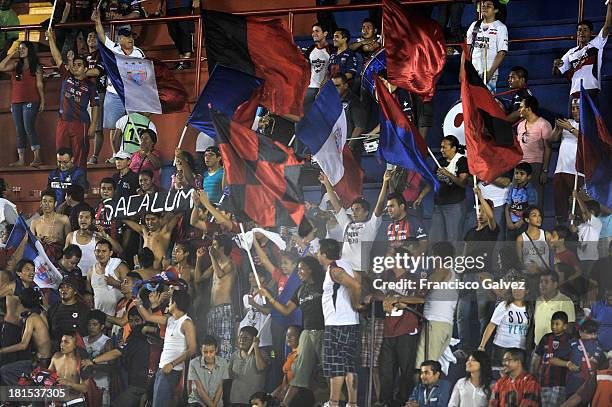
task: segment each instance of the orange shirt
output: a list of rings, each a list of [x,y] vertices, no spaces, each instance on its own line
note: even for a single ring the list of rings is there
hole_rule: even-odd
[[[297,348],[291,352],[287,357],[286,361],[283,365],[282,369],[287,378],[287,383],[291,382],[293,378],[293,373],[291,369],[291,367],[297,355]]]

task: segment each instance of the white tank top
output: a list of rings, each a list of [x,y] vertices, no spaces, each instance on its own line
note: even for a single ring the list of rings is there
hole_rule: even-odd
[[[538,268],[546,268],[550,265],[549,262],[550,256],[548,243],[546,241],[545,230],[540,229],[539,239],[531,241],[526,232],[522,233],[523,242],[522,251],[524,265],[532,264],[536,264]],[[543,262],[543,259],[546,263],[546,266]]]
[[[458,296],[457,290],[449,289],[432,289],[426,296],[424,307],[424,317],[429,321],[445,322],[450,324],[454,324],[454,314],[457,306]],[[451,271],[451,277],[446,281],[453,282],[456,278],[454,271]]]
[[[84,340],[85,346],[90,359],[92,359],[98,356],[104,352],[104,347],[106,343],[110,338],[103,334],[97,340],[92,343],[88,341],[89,337],[85,337]],[[99,369],[94,373],[93,377],[96,384],[99,388],[110,389],[110,379],[108,374]],[[107,362],[99,364],[107,364]]]
[[[94,292],[94,308],[114,316],[116,313],[116,305],[119,300],[123,296],[119,290],[111,286],[106,284],[105,276],[110,276],[118,279],[115,271],[122,261],[117,258],[111,258],[107,264],[103,275],[93,271],[91,277],[91,285]]]
[[[81,270],[83,276],[87,276],[87,274],[92,266],[96,265],[96,260],[94,252],[96,243],[95,236],[93,236],[90,242],[84,245],[77,243],[77,230],[72,235],[72,244],[77,245],[81,249],[82,253],[81,259],[78,264]]]
[[[359,318],[358,314],[353,308],[351,304],[351,296],[348,288],[333,281],[330,275],[330,269],[333,265],[332,263],[327,269],[323,285],[322,306],[324,317],[324,322],[326,326],[331,326],[354,325],[359,324]],[[336,266],[342,268],[349,276],[354,277],[354,273],[349,263],[343,260],[337,260],[335,263]]]
[[[160,357],[159,368],[161,368],[176,359],[186,351],[187,347],[184,334],[181,330],[182,322],[191,318],[186,314],[176,320],[170,316],[167,321],[166,332],[165,334],[163,350]],[[173,367],[173,370],[179,371],[183,370],[183,363]]]

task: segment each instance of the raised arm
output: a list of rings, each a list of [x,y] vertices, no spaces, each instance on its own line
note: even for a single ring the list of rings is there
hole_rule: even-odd
[[[258,242],[256,234],[253,237],[253,247],[255,248],[256,252],[259,257],[262,264],[266,269],[269,273],[273,273],[276,268],[274,264],[272,263],[267,255],[263,249]]]
[[[479,200],[480,207],[487,219],[488,226],[490,230],[495,230],[496,226],[497,228],[495,217],[493,210],[486,200],[482,195],[481,189],[475,186],[474,191]]]
[[[319,180],[325,188],[333,207],[336,214],[341,211],[342,207],[340,200],[333,188],[329,180],[325,174],[322,171],[319,176]]]
[[[168,317],[165,315],[154,315],[142,305],[142,301],[138,298],[136,302],[137,309],[145,321],[155,323],[161,325],[166,325]]]
[[[221,212],[210,202],[206,193],[202,190],[198,190],[197,193],[199,194],[201,202],[208,211],[215,219],[215,221],[227,230],[232,230],[233,226],[231,219]]]
[[[606,18],[603,26],[601,31],[603,38],[608,37],[612,23],[612,1],[608,2],[607,7]]]
[[[381,216],[385,207],[386,202],[386,198],[389,185],[392,174],[392,170],[386,170],[383,177],[383,182],[374,211],[374,216],[379,217]]]
[[[13,71],[16,67],[17,63],[11,59],[14,59],[12,58],[18,55],[18,46],[12,53],[7,55],[0,63],[0,71],[5,72]]]
[[[95,24],[95,29],[99,40],[104,44],[106,40],[106,36],[101,20],[100,11],[99,13],[99,8],[96,8],[93,13],[91,17],[92,20]]]
[[[142,235],[144,232],[144,227],[138,223],[134,221],[130,220],[122,220],[123,223],[129,227],[129,228]]]
[[[55,36],[53,29],[49,29],[47,33],[48,34],[50,50],[55,63],[58,67],[62,67],[63,61],[61,53],[57,46]]]

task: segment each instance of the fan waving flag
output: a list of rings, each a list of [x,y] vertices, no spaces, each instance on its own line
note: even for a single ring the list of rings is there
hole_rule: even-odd
[[[576,160],[576,170],[584,174],[586,189],[590,197],[608,208],[612,207],[612,138],[601,115],[593,101],[585,89],[581,85],[580,100],[580,128],[579,143]]]
[[[161,62],[156,60],[137,58],[115,53],[108,49],[103,43],[98,40],[98,44],[103,63],[109,78],[122,101],[126,110],[130,112],[147,112],[159,114],[184,111],[187,100],[187,93],[184,87],[174,76],[167,66]]]
[[[396,100],[386,87],[380,78],[375,77],[376,89],[381,110],[380,117],[380,136],[377,154],[385,162],[420,173],[424,180],[432,186],[436,192],[439,188],[439,183],[436,176],[426,162],[428,151],[424,140],[416,128],[405,115]]]
[[[333,83],[330,79],[322,88],[315,101],[304,117],[296,126],[296,137],[308,147],[314,158],[334,188],[344,207],[348,207],[356,197],[361,196],[364,172],[346,144],[347,136],[347,127],[346,116],[340,96]]]
[[[303,116],[303,102],[310,78],[310,69],[306,60],[293,40],[292,34],[288,31],[284,22],[278,18],[246,17],[215,11],[204,10],[205,41],[209,70],[217,64],[221,64],[263,79],[265,83],[259,91],[259,103],[278,115],[292,114],[299,117]]]
[[[62,280],[62,275],[52,263],[46,254],[44,248],[31,231],[23,218],[20,215],[7,241],[6,246],[7,249],[16,249],[23,244],[23,250],[22,259],[27,259],[33,261],[35,265],[35,274],[34,281],[39,288],[50,288],[57,289]]]
[[[262,79],[256,77],[237,70],[220,65],[216,65],[198,99],[188,120],[188,124],[204,133],[213,139],[216,135],[210,111],[214,109],[222,113],[231,118],[238,107],[250,99],[256,89],[263,83]]]
[[[463,68],[461,72],[461,92],[468,164],[470,173],[477,176],[481,180],[491,184],[500,175],[514,168],[522,159],[523,155],[522,150],[517,139],[513,136],[511,123],[505,120],[506,114],[486,87],[473,66],[466,51],[464,43],[464,52],[466,56]]]
[[[301,165],[290,148],[263,136],[230,120],[227,116],[213,110],[212,115],[217,137],[218,146],[222,156],[225,170],[226,182],[230,189],[229,201],[235,215],[241,220],[252,220],[262,227],[289,226],[296,226],[300,224],[305,212],[301,187],[298,183]]]
[[[425,102],[431,100],[435,92],[435,85],[443,70],[446,60],[446,53],[443,29],[438,23],[412,9],[411,12],[393,0],[383,0],[383,24],[385,33],[390,33],[394,35],[385,35],[385,44],[388,80],[393,84],[403,88],[422,97]]]

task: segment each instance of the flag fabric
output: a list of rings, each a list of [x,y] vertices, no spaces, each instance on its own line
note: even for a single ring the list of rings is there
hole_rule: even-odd
[[[240,233],[234,240],[239,248],[246,250],[251,250],[254,239],[254,234],[258,232],[262,234],[268,238],[272,242],[282,251],[286,250],[287,245],[280,234],[273,232],[260,228],[254,228],[249,231],[246,231],[244,234]]]
[[[263,79],[265,82],[259,90],[259,103],[278,115],[292,114],[301,117],[303,113],[303,102],[310,78],[310,68],[283,21],[277,18],[245,17],[216,11],[204,10],[205,41],[209,70],[218,63]]]
[[[364,171],[357,160],[356,160],[353,152],[346,144],[342,152],[344,171],[344,175],[340,181],[334,186],[334,190],[338,196],[344,208],[348,208],[356,198],[362,197],[362,192],[364,180]]]
[[[431,100],[435,92],[435,85],[441,74],[446,61],[446,53],[443,29],[438,23],[408,7],[404,8],[394,0],[383,0],[383,24],[385,31],[394,34],[385,38],[385,44],[388,80],[393,84],[403,88],[422,97],[425,102]]]
[[[468,164],[470,173],[477,176],[480,180],[491,183],[500,175],[512,169],[522,160],[523,154],[518,141],[512,133],[512,124],[505,120],[506,115],[502,108],[495,100],[472,65],[464,43],[465,62],[461,74],[461,93]]]
[[[216,136],[210,112],[211,108],[221,112],[231,118],[238,107],[250,99],[256,89],[263,83],[262,79],[256,77],[234,69],[217,64],[215,67],[198,99],[188,120],[188,124],[213,138]]]
[[[275,299],[278,302],[286,305],[300,287],[302,283],[298,276],[298,270],[296,269],[288,278],[282,291]],[[302,326],[302,312],[299,306],[292,313],[287,316],[285,316],[274,309],[271,310],[271,315],[273,320],[282,326],[285,327],[292,325]]]
[[[133,112],[147,112],[159,114],[183,111],[187,101],[187,93],[185,89],[165,64],[157,60],[137,58],[115,53],[108,49],[99,39],[98,44],[103,64],[107,72],[108,77],[124,104],[126,111]]]
[[[7,241],[6,246],[7,249],[17,249],[23,242],[24,246],[22,259],[27,259],[33,261],[35,265],[35,274],[34,281],[39,288],[49,288],[58,289],[63,277],[47,256],[43,247],[31,231],[23,218],[20,215]]]
[[[296,137],[308,147],[314,158],[332,185],[336,185],[342,178],[345,172],[342,153],[347,140],[347,120],[340,96],[333,83],[330,79],[322,88],[310,109],[296,127]]]
[[[604,120],[587,91],[581,85],[580,100],[580,128],[579,143],[576,160],[576,170],[584,174],[586,189],[590,197],[606,207],[612,207],[612,138],[607,128]]]
[[[252,220],[262,227],[287,226],[296,226],[300,224],[305,212],[302,192],[299,182],[301,164],[291,149],[232,121],[224,115],[213,110],[212,115],[217,135],[218,144],[224,163],[226,182],[230,189],[229,202],[239,220]]]
[[[423,178],[428,183],[438,192],[439,183],[435,174],[426,162],[428,150],[424,140],[412,122],[406,117],[398,103],[379,77],[375,77],[376,89],[381,110],[380,117],[380,135],[377,153],[380,159],[386,162],[400,167],[418,172]]]

